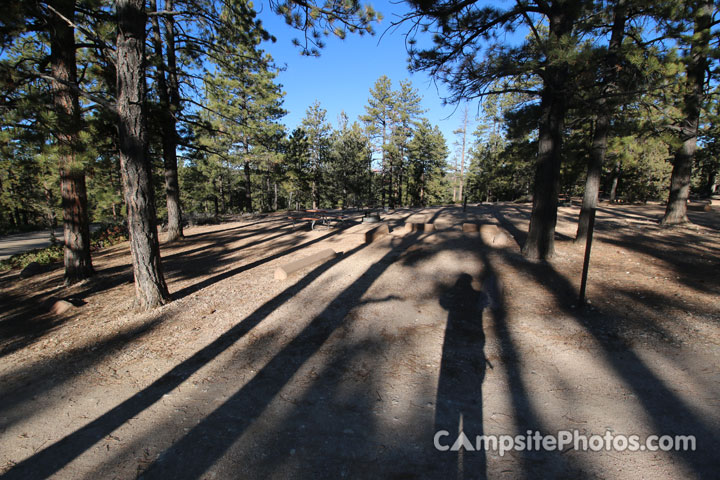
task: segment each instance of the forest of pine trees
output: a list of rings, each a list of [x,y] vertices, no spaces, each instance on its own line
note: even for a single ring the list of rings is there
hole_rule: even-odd
[[[240,0],[48,0],[11,3],[0,23],[0,233],[62,225],[64,229],[66,282],[71,283],[93,276],[88,229],[89,222],[127,222],[130,231],[139,306],[149,307],[167,302],[156,225],[164,225],[170,241],[183,238],[184,217],[308,208],[393,207],[526,199],[534,203],[525,255],[531,258],[552,257],[558,195],[584,196],[577,239],[585,238],[587,214],[601,195],[613,201],[668,201],[663,224],[686,222],[687,197],[716,194],[720,161],[718,154],[717,5],[712,0],[643,2],[633,0],[516,2],[507,8],[489,7],[480,2],[408,2],[413,10],[398,26],[408,22],[411,70],[424,71],[450,88],[450,102],[464,105],[454,138],[447,138],[424,116],[420,95],[408,79],[397,82],[383,75],[369,89],[364,115],[330,121],[320,99],[309,105],[302,123],[291,131],[285,129],[282,85],[277,82],[278,67],[261,45],[272,36],[257,19],[251,3]],[[271,1],[270,7],[305,35],[296,41],[301,54],[318,55],[324,35],[371,34],[380,14],[356,2],[315,2]],[[420,49],[412,38],[425,32],[435,33],[433,48]],[[503,31],[526,31],[524,42],[503,43]]]

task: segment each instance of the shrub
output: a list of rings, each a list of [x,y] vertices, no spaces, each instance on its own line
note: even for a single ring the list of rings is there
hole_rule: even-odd
[[[39,264],[48,264],[63,260],[63,247],[60,243],[49,247],[38,249],[34,249],[20,254],[14,255],[7,259],[0,261],[0,271],[6,271],[14,268],[23,269],[31,262],[35,262]]]
[[[44,265],[63,260],[63,244],[56,244],[49,247],[31,250],[11,257],[0,262],[0,271],[4,271],[16,268],[21,269],[26,267],[29,263],[34,262]],[[99,229],[91,233],[90,244],[91,251],[95,251],[128,240],[129,236],[128,231],[126,226],[122,224],[101,224]]]

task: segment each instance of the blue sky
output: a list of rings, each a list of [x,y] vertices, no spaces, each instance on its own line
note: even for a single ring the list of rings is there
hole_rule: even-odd
[[[325,39],[326,45],[319,57],[305,57],[300,55],[298,48],[292,45],[292,39],[301,37],[301,33],[287,26],[282,17],[271,12],[265,2],[256,5],[265,28],[278,39],[275,43],[265,42],[261,47],[272,55],[278,65],[286,66],[286,70],[279,75],[278,82],[282,84],[286,94],[284,106],[290,113],[282,120],[290,131],[299,124],[307,108],[313,101],[318,100],[327,111],[327,119],[336,128],[338,114],[344,110],[352,122],[365,112],[364,108],[369,97],[369,91],[380,76],[387,75],[393,82],[394,88],[399,88],[399,81],[408,78],[423,97],[423,107],[428,111],[424,114],[433,124],[438,125],[445,135],[448,147],[452,148],[455,137],[451,132],[461,125],[461,107],[456,110],[454,106],[442,106],[441,96],[445,92],[443,84],[435,85],[427,74],[423,72],[412,74],[407,69],[407,54],[404,41],[405,27],[385,32],[394,17],[408,8],[404,4],[392,4],[386,1],[372,3],[373,7],[385,16],[381,24],[375,24],[376,36],[348,35],[344,41],[330,36]]]

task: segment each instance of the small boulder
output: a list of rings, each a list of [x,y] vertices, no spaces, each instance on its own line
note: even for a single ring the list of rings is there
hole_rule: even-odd
[[[492,244],[495,247],[503,247],[509,245],[510,241],[509,237],[504,232],[500,231],[496,233],[497,234],[493,237]]]
[[[28,278],[41,273],[48,271],[48,266],[40,264],[36,262],[31,262],[21,271],[20,276],[22,278]]]
[[[53,305],[51,309],[51,313],[57,315],[61,315],[69,310],[74,307],[73,303],[66,300],[57,300]]]

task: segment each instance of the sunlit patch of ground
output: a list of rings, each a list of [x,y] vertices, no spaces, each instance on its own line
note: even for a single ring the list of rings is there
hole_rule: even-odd
[[[136,478],[450,478],[507,477],[686,478],[714,476],[720,421],[720,236],[717,213],[693,212],[694,226],[661,230],[656,223],[660,206],[602,206],[599,211],[588,287],[589,309],[576,303],[584,248],[572,244],[578,207],[560,208],[556,257],[549,263],[528,263],[519,253],[530,205],[499,204],[395,211],[384,215],[392,234],[370,245],[364,242],[364,231],[375,226],[352,221],[340,229],[294,227],[283,215],[188,230],[186,241],[163,248],[164,268],[174,302],[150,313],[131,311],[134,292],[127,244],[105,250],[94,258],[99,277],[86,285],[63,289],[60,269],[23,281],[13,272],[0,275],[0,470],[12,478]],[[434,432],[445,429],[453,439],[461,428],[471,439],[480,434],[524,435],[528,431],[576,430],[581,434],[696,435],[698,452],[577,452],[438,452],[433,445]],[[329,262],[309,267],[281,282],[273,277],[275,267],[328,247],[344,254]],[[462,222],[498,223],[512,240],[501,248],[487,245],[480,234],[463,234]],[[87,303],[59,317],[47,313],[53,300],[72,296]],[[436,233],[407,233],[403,222],[434,222]]]

